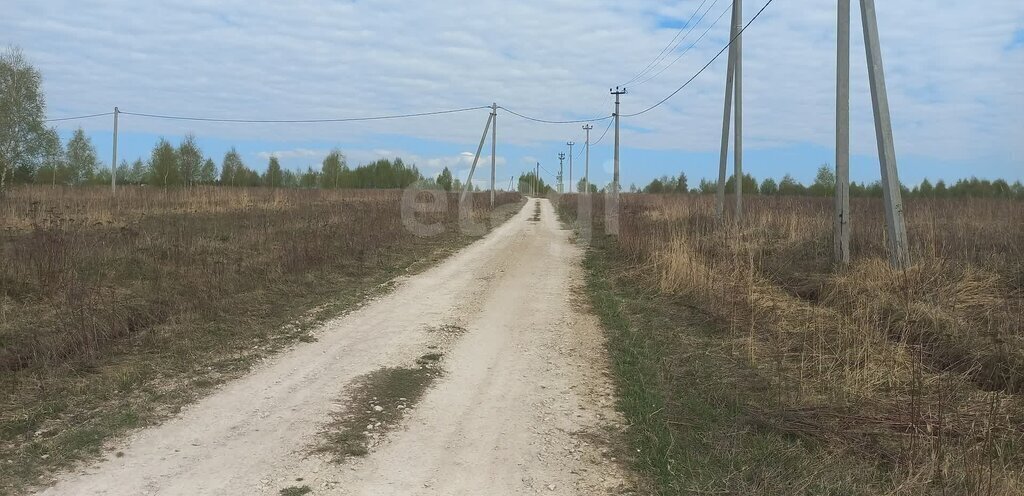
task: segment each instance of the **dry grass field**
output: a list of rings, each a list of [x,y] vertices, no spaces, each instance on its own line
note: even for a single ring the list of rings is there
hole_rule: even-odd
[[[444,226],[442,235],[419,238],[403,226],[400,190],[319,190],[205,187],[167,190],[145,187],[121,187],[114,199],[106,188],[53,188],[40,186],[15,188],[0,200],[0,494],[32,481],[45,471],[98,452],[104,440],[126,429],[155,423],[224,380],[240,375],[252,364],[295,341],[311,339],[307,329],[353,306],[392,277],[419,270],[479,236],[460,232],[457,208],[421,212],[418,220]],[[473,195],[471,218],[486,229],[520,207],[519,194],[499,193],[496,211],[490,210],[486,192]],[[453,192],[448,205],[458,203]]]
[[[662,494],[709,492],[779,494],[1024,494],[1024,208],[1024,202],[991,200],[911,200],[906,207],[913,266],[900,272],[887,265],[881,201],[854,199],[852,264],[845,268],[832,265],[831,198],[747,198],[744,222],[718,227],[714,218],[713,196],[624,195],[618,238],[603,237],[601,201],[595,202],[593,247],[588,258],[592,296],[609,329],[627,415],[634,419],[634,442],[641,451],[641,464]],[[576,195],[561,198],[562,216],[580,225]]]

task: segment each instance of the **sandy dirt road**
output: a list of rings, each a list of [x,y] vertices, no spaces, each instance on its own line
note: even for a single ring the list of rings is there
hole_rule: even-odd
[[[629,480],[603,441],[620,428],[600,329],[576,290],[582,282],[581,249],[569,242],[570,232],[561,229],[548,200],[530,200],[521,212],[487,236],[437,266],[399,282],[395,290],[318,329],[315,342],[302,344],[268,361],[243,378],[227,384],[160,426],[138,431],[116,445],[108,458],[59,477],[42,495],[277,495],[285,487],[309,485],[313,494],[370,495],[508,495],[531,494],[576,495],[622,494]],[[328,456],[312,453],[332,415],[347,408],[366,408],[345,403],[345,393],[357,378],[383,367],[412,366],[436,338],[436,328],[455,325],[466,330],[447,343],[441,378],[367,456],[335,464]],[[540,220],[532,220],[536,204],[541,208]]]

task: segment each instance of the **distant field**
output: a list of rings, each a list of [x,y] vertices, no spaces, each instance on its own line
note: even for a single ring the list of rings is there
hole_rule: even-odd
[[[831,198],[747,198],[745,219],[741,225],[716,226],[712,195],[623,195],[619,237],[603,237],[603,200],[594,202],[594,241],[588,257],[591,296],[608,329],[623,397],[621,406],[631,420],[635,447],[641,450],[639,464],[660,493],[797,494],[1021,494],[1024,490],[1024,227],[1024,201],[911,199],[905,207],[914,265],[905,271],[892,270],[886,262],[882,208],[879,200],[854,199],[852,265],[845,269],[832,265]],[[561,214],[579,227],[577,195],[562,197]]]
[[[460,233],[456,193],[448,194],[449,209],[419,213],[418,220],[443,225],[442,235],[418,238],[403,225],[400,190],[338,190],[200,187],[174,189],[122,187],[114,200],[106,188],[55,188],[35,186],[14,188],[0,199],[0,494],[35,479],[44,469],[58,467],[98,450],[103,440],[128,428],[154,423],[224,380],[241,374],[254,362],[293,341],[309,339],[308,328],[347,309],[395,275],[418,270],[479,236]],[[520,208],[519,194],[499,193],[496,203],[503,207],[492,213],[486,192],[472,195],[471,218],[486,230]]]

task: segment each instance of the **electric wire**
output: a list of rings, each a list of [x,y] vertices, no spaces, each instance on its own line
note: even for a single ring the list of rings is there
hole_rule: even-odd
[[[44,119],[43,122],[55,122],[75,120],[85,119],[113,115],[113,112],[107,112],[103,113],[100,113],[84,115],[66,117],[58,118]]]
[[[591,143],[591,146],[593,146],[600,143],[607,134],[611,127],[614,122],[615,121],[609,121],[608,125],[606,126],[605,130],[602,134],[596,141]]]
[[[703,0],[691,15],[684,25],[680,28],[672,39],[646,67],[620,86],[625,86],[638,80],[655,67],[659,62],[665,58],[675,50],[687,39],[695,27],[700,24],[706,14],[719,0],[715,0],[712,4],[696,23],[692,23],[693,19],[701,10],[708,0]],[[676,44],[676,41],[685,29],[687,34]]]
[[[726,13],[728,13],[733,3],[730,3],[729,5],[716,19],[698,38],[685,49],[671,62],[663,67],[657,72],[632,85],[634,88],[644,84],[657,77],[680,60],[692,49],[719,23]]]
[[[138,112],[120,111],[121,114],[143,117],[170,120],[213,122],[234,123],[326,123],[371,121],[420,117],[465,112],[492,108],[488,106],[470,107],[424,112],[375,116],[339,118],[305,119],[251,119],[229,118],[218,118],[154,114]]]
[[[578,123],[597,122],[612,118],[614,116],[610,115],[603,117],[598,117],[587,119],[565,120],[550,120],[531,117],[517,112],[502,106],[498,106],[499,109],[502,109],[516,116],[532,121],[548,124],[567,124]]]
[[[543,166],[538,163],[538,167],[547,174],[551,176],[553,177],[551,178],[557,178],[557,175],[549,171]]]
[[[635,117],[646,113],[658,107],[666,102],[692,83],[698,77],[728,49],[730,48],[734,41],[740,37],[743,33],[752,23],[758,19],[768,6],[772,4],[775,0],[768,0],[756,14],[740,30],[735,37],[731,38],[729,42],[695,74],[679,87],[667,96],[655,104],[641,111],[629,114],[622,114],[621,117]]]
[[[613,120],[609,120],[608,124],[603,132],[597,140],[590,143],[591,148],[592,147],[600,143],[607,134],[614,122]],[[585,149],[586,144],[584,139],[584,146],[577,150],[573,156],[574,160],[578,159]]]

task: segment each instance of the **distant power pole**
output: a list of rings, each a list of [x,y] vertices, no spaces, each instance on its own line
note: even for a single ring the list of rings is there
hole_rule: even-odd
[[[558,156],[560,163],[558,177],[558,190],[559,194],[564,193],[564,183],[563,179],[564,175],[564,163],[565,153],[560,152]]]
[[[490,127],[496,115],[494,114],[489,114],[485,128],[483,132],[475,155],[470,169],[469,174],[460,196],[460,206],[461,206],[472,187],[472,182],[476,167],[479,159]]]
[[[569,148],[569,186],[570,192],[574,188],[573,177],[573,147],[575,143],[573,141],[569,141],[567,144]]]
[[[583,126],[586,134],[585,149],[585,164],[584,187],[584,191],[587,195],[590,193],[589,170],[589,164],[590,132],[593,128],[593,125],[587,124]]]
[[[114,116],[113,135],[112,158],[111,178],[112,194],[116,194],[116,183],[117,161],[117,155],[118,125],[119,109],[115,105],[113,114]]]
[[[593,126],[589,124],[582,126],[586,133],[585,150],[585,166],[584,189],[584,193],[588,195],[590,191],[589,182],[589,152],[590,140],[589,138],[590,132],[593,128]]]
[[[621,88],[617,87],[613,90],[610,90],[610,93],[615,96],[615,100],[614,123],[615,127],[614,148],[614,166],[612,190],[612,195],[616,203],[614,208],[617,208],[617,204],[620,188],[620,170],[619,166],[620,160],[620,96],[627,93],[626,88]]]
[[[492,103],[492,111],[491,115],[492,119],[491,126],[492,135],[491,166],[490,197],[490,206],[493,208],[495,201],[495,184],[496,162],[496,143],[497,109],[496,103]]]
[[[539,194],[539,162],[536,163],[536,164],[534,180],[534,196],[538,196]]]

